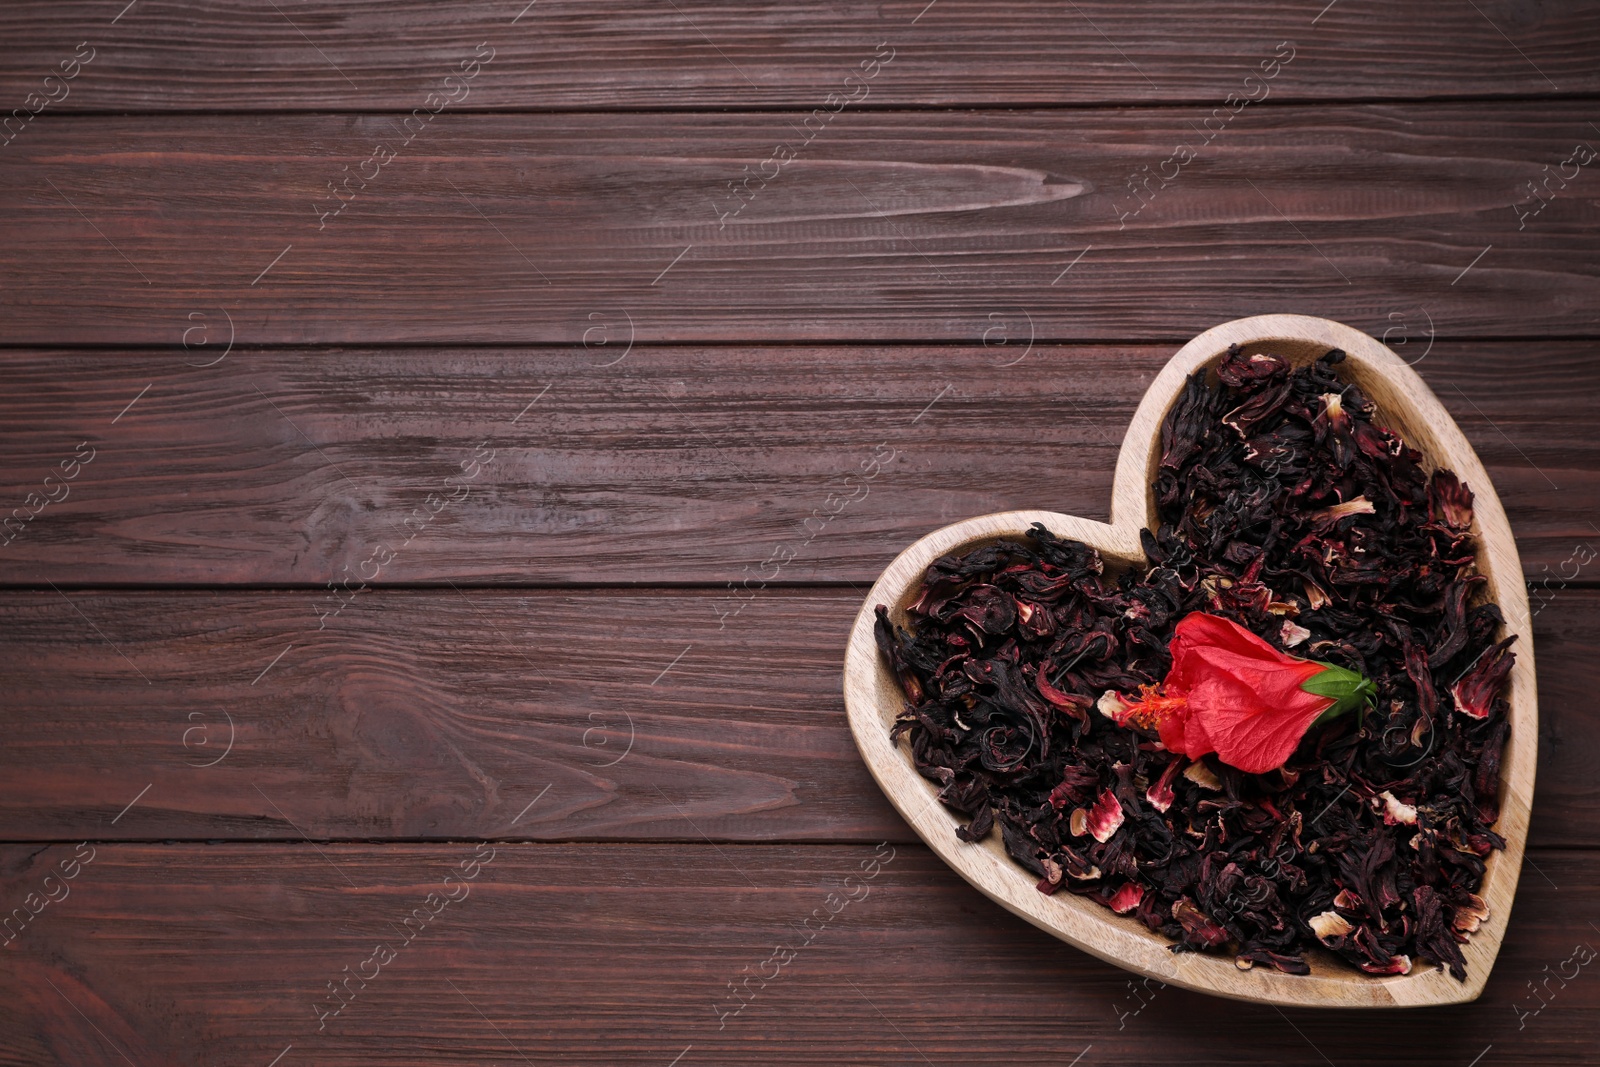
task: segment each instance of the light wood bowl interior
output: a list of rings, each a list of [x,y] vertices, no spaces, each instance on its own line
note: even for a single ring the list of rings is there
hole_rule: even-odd
[[[844,669],[844,696],[853,736],[880,788],[923,839],[955,871],[1000,905],[1072,945],[1135,973],[1201,992],[1258,1003],[1331,1007],[1404,1007],[1470,1001],[1480,995],[1497,956],[1515,894],[1531,808],[1538,732],[1531,622],[1521,566],[1507,520],[1487,473],[1457,425],[1415,371],[1374,338],[1340,323],[1305,316],[1267,315],[1228,322],[1185,344],[1153,381],[1129,425],[1118,459],[1109,524],[1045,511],[1014,511],[971,518],[926,535],[895,558],[876,582],[852,625]],[[1463,949],[1469,971],[1464,983],[1419,962],[1407,976],[1370,977],[1326,953],[1309,956],[1311,975],[1286,975],[1261,966],[1241,972],[1230,957],[1171,953],[1168,941],[1134,920],[1066,891],[1048,897],[1034,889],[1034,878],[1004,852],[997,829],[977,845],[961,843],[953,833],[958,820],[937,802],[935,788],[915,771],[907,746],[890,743],[889,730],[905,698],[873,641],[874,607],[884,603],[901,626],[927,565],[942,555],[1025,534],[1033,522],[1098,548],[1109,568],[1145,565],[1138,531],[1155,525],[1154,474],[1160,454],[1160,423],[1192,371],[1215,365],[1233,343],[1249,352],[1270,351],[1301,365],[1339,347],[1348,354],[1338,373],[1378,405],[1378,419],[1423,453],[1425,468],[1450,467],[1474,491],[1479,570],[1489,579],[1483,594],[1498,603],[1517,642],[1509,689],[1511,729],[1502,764],[1500,832],[1508,846],[1490,857],[1481,893],[1491,914]]]

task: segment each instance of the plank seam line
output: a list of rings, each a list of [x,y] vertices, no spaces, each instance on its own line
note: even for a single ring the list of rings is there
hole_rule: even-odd
[[[321,353],[406,351],[479,353],[488,352],[573,352],[583,348],[581,340],[496,342],[476,341],[378,341],[262,342],[235,345],[230,353],[314,352]],[[752,338],[725,340],[667,339],[635,342],[635,349],[727,349],[822,350],[861,351],[898,348],[947,348],[953,350],[984,347],[981,338],[892,338],[863,340],[846,338],[793,340]],[[55,354],[79,352],[90,355],[123,352],[154,355],[170,355],[175,347],[169,342],[143,341],[119,342],[37,342],[0,340],[0,358],[13,354]],[[1433,342],[1457,345],[1521,344],[1591,344],[1600,342],[1600,334],[1435,335]],[[1181,347],[1193,337],[1123,337],[1035,338],[1035,348],[1132,347]]]
[[[851,110],[874,114],[976,112],[980,113],[1065,112],[1110,110],[1139,111],[1221,106],[1214,97],[1198,97],[1081,101],[979,100],[975,102],[859,104]],[[1450,94],[1276,98],[1253,102],[1253,106],[1266,110],[1331,107],[1547,103],[1560,102],[1588,103],[1600,99],[1600,89],[1549,92]],[[802,113],[811,109],[799,99],[792,103],[754,104],[706,104],[694,107],[633,105],[555,107],[484,107],[452,109],[452,114],[481,116],[700,115],[710,116]],[[53,110],[58,119],[122,119],[292,116],[296,117],[393,116],[410,114],[407,107],[354,107],[340,110],[323,107],[270,108],[178,108],[122,109],[109,107]],[[641,87],[640,93],[658,91]]]
[[[367,583],[369,590],[393,593],[440,593],[456,589],[488,592],[569,594],[586,593],[617,593],[633,595],[688,594],[726,591],[727,581],[710,580],[678,583],[530,582],[499,582],[465,579],[441,579],[437,582]],[[324,583],[211,583],[97,583],[77,585],[57,583],[61,590],[97,595],[229,592],[239,594],[298,594],[325,591]],[[769,582],[762,588],[779,592],[865,592],[872,578]],[[1563,582],[1554,595],[1566,590],[1587,591],[1600,588],[1600,577],[1582,577]],[[10,583],[0,578],[0,590],[15,593],[45,593],[50,588],[32,583]],[[1530,576],[1524,583],[1530,590],[1542,579]],[[1553,539],[1553,535],[1543,535],[1540,539]]]
[[[301,845],[307,844],[362,847],[416,846],[441,849],[487,843],[546,848],[569,847],[624,847],[639,848],[695,846],[708,850],[716,846],[775,849],[848,849],[875,845],[881,842],[925,849],[933,857],[932,850],[919,838],[900,838],[877,835],[820,839],[748,840],[729,838],[552,838],[502,837],[486,836],[475,837],[426,838],[406,837],[378,838],[280,838],[274,837],[252,838],[211,837],[201,838],[114,838],[80,837],[14,840],[0,838],[0,847],[32,847],[42,852],[45,847],[71,846],[86,842],[92,845],[187,848]],[[1600,852],[1600,844],[1541,844],[1527,847],[1527,853],[1544,854]]]

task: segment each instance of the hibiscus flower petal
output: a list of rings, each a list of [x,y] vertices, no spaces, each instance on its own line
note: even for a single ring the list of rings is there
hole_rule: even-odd
[[[1190,693],[1191,720],[1203,727],[1220,760],[1243,771],[1260,774],[1282,766],[1290,757],[1312,723],[1332,701],[1300,691],[1300,698],[1284,703],[1266,703],[1247,685],[1225,674],[1218,674],[1207,678]]]
[[[1160,721],[1159,728],[1162,744],[1167,750],[1196,759],[1215,750],[1211,742],[1204,724],[1194,715],[1186,710],[1184,714],[1166,717]]]
[[[1230,649],[1209,647],[1195,649],[1191,671],[1207,677],[1217,674],[1225,674],[1252,688],[1265,704],[1297,703],[1306,695],[1301,688],[1302,683],[1326,670],[1320,663],[1288,657],[1280,652],[1270,661],[1239,655]]]
[[[1218,616],[1203,612],[1191,612],[1175,626],[1176,640],[1193,643],[1197,646],[1229,650],[1241,655],[1253,655],[1272,660],[1280,659],[1285,655],[1263,639],[1241,626]]]

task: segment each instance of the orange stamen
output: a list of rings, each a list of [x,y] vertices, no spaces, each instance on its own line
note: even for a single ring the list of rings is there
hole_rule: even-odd
[[[1173,716],[1182,714],[1187,707],[1187,699],[1183,696],[1168,696],[1160,694],[1158,685],[1141,685],[1139,700],[1128,705],[1119,717],[1123,725],[1131,724],[1148,729],[1158,729],[1163,721]]]

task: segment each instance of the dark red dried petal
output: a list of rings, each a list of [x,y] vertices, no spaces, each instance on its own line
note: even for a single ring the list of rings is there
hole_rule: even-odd
[[[1403,975],[1410,972],[1412,964],[1410,957],[1403,955],[1390,957],[1386,962],[1363,962],[1359,964],[1360,968],[1367,973],[1375,975]]]
[[[1186,896],[1174,903],[1172,910],[1173,917],[1178,920],[1185,934],[1185,940],[1192,944],[1206,948],[1217,948],[1227,943],[1231,938],[1227,931],[1205,914]]]
[[[1510,672],[1516,656],[1508,649],[1515,640],[1515,634],[1488,649],[1451,689],[1456,709],[1476,719],[1484,719],[1490,714],[1494,701]]]
[[[1473,495],[1468,487],[1450,470],[1441,468],[1435,471],[1429,485],[1429,505],[1430,517],[1435,521],[1442,521],[1455,529],[1466,529],[1471,523],[1473,512]]]
[[[1127,914],[1137,908],[1143,899],[1145,891],[1142,885],[1129,881],[1116,891],[1107,902],[1107,906],[1114,912],[1118,914]]]
[[[1174,758],[1167,765],[1160,778],[1146,790],[1146,800],[1159,812],[1166,813],[1176,798],[1171,783],[1180,769],[1187,761],[1181,758]]]
[[[1041,695],[1054,706],[1062,710],[1080,722],[1086,723],[1088,718],[1087,712],[1094,702],[1088,697],[1076,694],[1065,693],[1050,685],[1046,676],[1048,672],[1041,666],[1036,675],[1036,687]]]

